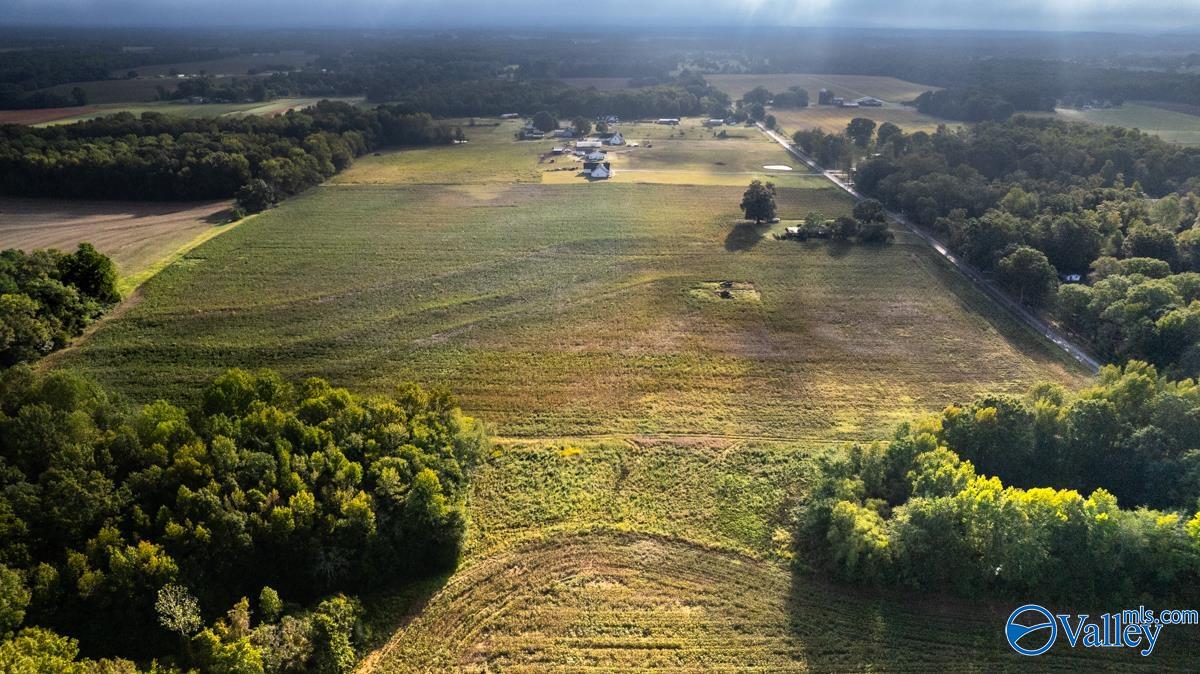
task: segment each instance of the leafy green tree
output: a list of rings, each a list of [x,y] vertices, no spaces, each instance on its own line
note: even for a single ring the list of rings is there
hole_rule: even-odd
[[[886,212],[882,204],[878,201],[874,199],[863,199],[855,204],[853,208],[853,217],[861,223],[882,222],[886,222]]]
[[[1174,264],[1177,257],[1177,251],[1175,237],[1172,232],[1161,227],[1149,225],[1140,225],[1132,228],[1125,238],[1122,247],[1122,252],[1126,258],[1142,257],[1159,259]]]
[[[245,212],[251,214],[260,212],[270,208],[277,200],[274,189],[264,180],[260,178],[256,178],[249,181],[238,190],[235,196],[237,205]]]
[[[185,587],[175,584],[166,584],[158,592],[155,607],[158,614],[159,624],[186,639],[190,637],[200,630],[203,625],[197,600]]]
[[[23,623],[26,609],[30,603],[31,595],[20,574],[16,571],[0,564],[0,637],[16,629]]]
[[[544,110],[536,113],[531,119],[531,124],[537,129],[547,133],[558,128],[558,121],[554,114],[548,111]]]
[[[1021,302],[1036,306],[1044,306],[1057,290],[1057,276],[1056,271],[1042,252],[1027,246],[1017,246],[1012,252],[1000,259],[997,268],[997,278],[1002,286],[1016,294]]]
[[[874,220],[863,223],[859,223],[857,227],[859,240],[864,243],[883,243],[892,240],[893,235],[886,221],[877,220]]]
[[[854,143],[860,147],[866,147],[870,142],[874,134],[876,126],[876,122],[870,119],[864,118],[853,118],[848,124],[846,130],[846,134]]]
[[[877,145],[881,146],[885,145],[894,139],[903,139],[903,132],[901,128],[892,122],[883,122],[879,127],[876,134]]]
[[[851,217],[842,216],[835,219],[831,231],[832,237],[836,239],[845,240],[851,239],[858,235],[859,231],[859,224],[857,220]]]
[[[105,305],[115,304],[121,299],[116,287],[117,279],[116,267],[110,258],[98,252],[91,243],[80,243],[74,253],[61,258],[59,264],[60,278],[64,283],[75,287],[83,294]]]
[[[581,116],[577,116],[572,121],[572,127],[575,129],[576,133],[582,136],[586,136],[592,132],[592,122],[586,118]]]
[[[776,205],[775,200],[776,192],[774,184],[770,182],[763,183],[759,180],[753,180],[748,187],[743,196],[740,206],[747,220],[754,220],[756,225],[765,220],[770,220],[776,217]]]
[[[764,105],[770,102],[773,96],[769,90],[762,86],[758,86],[743,95],[741,100],[747,104],[752,104]]]

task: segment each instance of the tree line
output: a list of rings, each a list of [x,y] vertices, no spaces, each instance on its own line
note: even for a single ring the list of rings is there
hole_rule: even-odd
[[[243,186],[252,185],[260,198],[241,203],[248,210],[298,192],[320,182],[350,165],[356,157],[382,146],[444,144],[454,141],[455,133],[426,114],[410,113],[389,105],[366,111],[343,103],[323,101],[312,107],[276,117],[243,116],[187,119],[147,111],[139,116],[123,113],[73,124],[39,128],[17,125],[0,126],[0,195],[162,200],[196,200],[234,197]]]
[[[1183,377],[1200,374],[1200,305],[1196,290],[1200,245],[1200,199],[1194,194],[1200,181],[1200,150],[1176,146],[1135,130],[1017,117],[1004,122],[982,123],[966,130],[910,133],[880,128],[868,152],[847,153],[853,141],[815,131],[798,133],[796,141],[822,161],[835,155],[844,162],[863,156],[854,173],[858,189],[941,236],[952,248],[1027,305],[1055,310],[1072,329],[1111,362],[1134,358],[1146,359]]]
[[[1107,366],[1094,386],[1072,395],[1055,385],[1039,384],[1022,397],[991,395],[964,406],[952,405],[937,416],[902,425],[889,441],[854,446],[849,452],[832,452],[819,461],[818,477],[800,506],[796,542],[800,555],[846,580],[869,584],[890,584],[924,590],[945,590],[969,596],[985,594],[1113,602],[1141,600],[1145,597],[1192,599],[1200,576],[1200,514],[1195,513],[1200,489],[1199,388],[1193,380],[1169,381],[1148,364],[1132,361],[1124,367]]]
[[[34,361],[66,345],[71,339],[80,335],[86,326],[121,299],[116,288],[117,274],[113,262],[90,244],[82,243],[75,252],[69,254],[54,250],[40,250],[27,254],[19,250],[11,249],[0,252],[0,369],[21,363]]]
[[[461,414],[449,392],[402,385],[390,396],[359,397],[315,377],[293,385],[272,372],[231,370],[210,382],[196,407],[182,408],[162,400],[137,408],[124,403],[93,382],[67,372],[37,374],[23,365],[0,372],[0,635],[0,663],[41,663],[77,655],[159,662],[155,672],[177,667],[217,672],[349,672],[364,634],[355,592],[406,582],[455,565],[464,532],[467,476],[485,441],[479,424]],[[32,664],[23,671],[52,671]]]

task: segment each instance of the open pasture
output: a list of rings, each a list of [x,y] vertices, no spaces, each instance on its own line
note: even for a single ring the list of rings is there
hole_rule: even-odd
[[[829,89],[835,96],[853,99],[869,96],[896,103],[913,100],[923,92],[940,88],[888,77],[878,76],[793,73],[776,74],[714,74],[705,76],[706,80],[735,99],[739,99],[747,92],[757,87],[762,86],[773,92],[782,92],[793,86],[798,86],[807,90],[813,103],[817,102],[817,94],[822,88]]]
[[[1079,121],[1102,125],[1111,125],[1138,129],[1144,132],[1157,135],[1167,141],[1187,145],[1200,145],[1200,116],[1181,111],[1168,109],[1147,103],[1128,102],[1119,107],[1107,109],[1082,109],[1058,108],[1053,115],[1045,114],[1035,114],[1031,116],[1051,116],[1068,121]]]
[[[217,103],[199,104],[174,102],[118,103],[103,104],[78,108],[55,108],[63,113],[41,121],[23,122],[44,126],[73,123],[124,112],[139,116],[146,111],[189,118],[199,118],[232,115],[257,115],[272,116],[285,113],[289,110],[307,108],[323,99],[317,98],[285,98],[266,102],[234,103]],[[344,98],[339,100],[355,103],[362,100],[358,98]],[[4,113],[0,112],[0,124]]]
[[[229,366],[274,366],[293,376],[319,374],[359,389],[384,390],[404,380],[449,384],[462,396],[464,407],[487,420],[503,435],[708,434],[834,439],[885,429],[896,419],[990,387],[1019,388],[1040,377],[1072,378],[1073,369],[944,267],[922,245],[864,246],[772,241],[767,226],[736,225],[742,185],[588,184],[567,185],[507,184],[488,169],[514,165],[495,158],[499,141],[473,149],[471,144],[379,156],[190,253],[146,286],[143,303],[104,327],[66,359],[138,398],[194,395],[196,383]],[[780,186],[781,218],[799,218],[815,210],[831,217],[848,213],[851,203],[827,184],[806,178],[795,187]],[[696,283],[726,280],[752,282],[762,302],[713,303],[691,295]],[[524,143],[505,141],[515,154],[528,152]]]
[[[899,126],[907,133],[919,131],[933,133],[939,125],[956,126],[957,123],[922,114],[914,108],[896,105],[879,108],[844,108],[813,105],[805,109],[783,108],[768,108],[768,112],[776,117],[779,128],[788,134],[803,130],[819,129],[827,133],[843,133],[851,119],[860,117],[874,120],[879,124],[890,122]]]
[[[226,201],[193,203],[131,202],[0,198],[0,249],[16,248],[28,251],[43,248],[56,248],[70,252],[79,242],[88,242],[113,259],[121,276],[120,289],[127,291],[160,267],[175,253],[225,230],[223,226],[230,203]]]

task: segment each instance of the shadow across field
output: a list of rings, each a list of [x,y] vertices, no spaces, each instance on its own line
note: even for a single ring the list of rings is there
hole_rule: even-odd
[[[1174,627],[1151,657],[1141,657],[1135,649],[1071,648],[1062,637],[1048,653],[1034,658],[1020,656],[1010,649],[1004,635],[1004,625],[1010,611],[1026,601],[1022,600],[969,600],[955,597],[878,588],[854,587],[831,582],[818,574],[794,574],[788,600],[792,643],[803,654],[804,668],[814,671],[1121,671],[1194,671],[1193,654],[1198,645],[1194,634],[1185,633],[1190,628]],[[1053,611],[1088,612],[1084,607],[1046,605]]]
[[[725,239],[724,246],[726,250],[731,252],[748,251],[759,243],[770,228],[770,223],[757,223],[746,221],[737,224],[730,230]]]

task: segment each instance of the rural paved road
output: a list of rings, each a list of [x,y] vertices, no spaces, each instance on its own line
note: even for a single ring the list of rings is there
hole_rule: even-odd
[[[1055,344],[1094,373],[1099,371],[1102,364],[1083,349],[998,288],[972,266],[952,253],[947,247],[922,228],[912,223],[903,215],[889,211],[885,211],[890,218],[927,243],[956,269],[979,287],[990,297],[1048,340]],[[784,136],[759,124],[755,124],[760,131],[779,144],[813,171],[819,173],[850,195],[857,201],[866,198],[850,184],[834,172],[825,169],[797,148]]]

